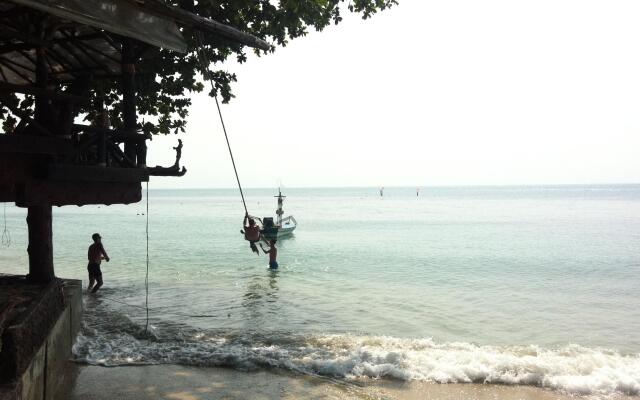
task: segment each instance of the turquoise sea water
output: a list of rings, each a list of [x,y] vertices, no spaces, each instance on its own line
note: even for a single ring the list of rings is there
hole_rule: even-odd
[[[103,263],[105,286],[96,296],[85,296],[85,326],[74,350],[78,361],[99,364],[176,363],[190,365],[222,365],[240,369],[279,368],[304,374],[318,374],[344,379],[367,377],[445,382],[489,382],[536,385],[578,394],[640,393],[640,185],[598,186],[420,188],[386,188],[382,198],[376,188],[330,189],[286,189],[285,215],[294,215],[299,224],[294,236],[279,242],[279,271],[267,271],[267,257],[253,254],[239,232],[244,211],[237,190],[151,190],[149,197],[149,297],[151,337],[144,334],[145,320],[146,218],[146,204],[54,208],[54,250],[57,276],[86,280],[86,252],[92,232],[100,232],[112,262]],[[0,273],[26,273],[26,211],[8,205],[6,222],[13,243],[0,249]],[[276,189],[248,189],[245,194],[250,213],[259,216],[274,216]]]

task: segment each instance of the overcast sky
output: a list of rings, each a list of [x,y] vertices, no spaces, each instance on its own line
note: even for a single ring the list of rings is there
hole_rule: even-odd
[[[397,186],[592,183],[639,183],[640,173],[640,1],[555,0],[551,1],[400,0],[400,5],[364,21],[356,17],[345,18],[343,23],[294,41],[270,55],[225,67],[239,76],[234,88],[236,98],[222,109],[243,187],[275,187],[280,181],[287,187],[344,186]],[[195,96],[186,133],[178,136],[184,140],[183,163],[189,171],[183,178],[153,178],[150,187],[235,187],[235,179],[214,102],[204,95]],[[151,141],[149,165],[173,163],[171,149],[177,138],[173,135]]]

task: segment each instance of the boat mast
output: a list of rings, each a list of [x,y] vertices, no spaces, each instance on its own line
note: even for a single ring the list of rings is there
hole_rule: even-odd
[[[273,196],[278,198],[278,207],[276,211],[277,219],[277,226],[282,226],[282,216],[284,212],[282,208],[283,204],[283,199],[287,196],[282,196],[280,188],[279,187],[279,192],[278,196]]]

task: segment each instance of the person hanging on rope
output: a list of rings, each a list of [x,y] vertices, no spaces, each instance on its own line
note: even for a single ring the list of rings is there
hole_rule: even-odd
[[[88,262],[89,284],[88,291],[95,294],[102,285],[103,285],[102,274],[100,267],[102,258],[108,262],[111,260],[107,254],[101,241],[101,237],[98,233],[94,233],[92,236],[94,243],[89,246],[88,251]]]
[[[260,241],[261,237],[260,229],[258,225],[256,224],[254,219],[252,218],[246,212],[243,222],[245,239],[250,242],[250,247],[252,251],[259,255],[259,251],[256,246],[256,243]]]
[[[277,256],[277,248],[275,247],[276,241],[276,239],[271,239],[269,242],[270,247],[269,250],[265,250],[261,243],[260,242],[260,246],[265,254],[269,254],[269,268],[273,270],[278,269]]]

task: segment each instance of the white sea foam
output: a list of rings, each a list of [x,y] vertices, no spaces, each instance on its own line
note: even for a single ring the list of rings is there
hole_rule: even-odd
[[[577,394],[640,394],[640,355],[621,355],[616,352],[573,345],[555,349],[546,349],[535,346],[514,346],[510,347],[480,346],[468,343],[437,343],[430,339],[402,339],[390,337],[355,336],[347,335],[299,336],[274,332],[262,334],[233,333],[208,335],[201,332],[181,335],[180,339],[140,339],[131,334],[117,333],[103,335],[84,331],[73,349],[78,360],[94,364],[111,365],[157,363],[171,363],[202,366],[228,366],[240,369],[252,369],[264,367],[282,368],[307,374],[314,374],[349,379],[365,377],[428,381],[442,383],[458,383],[473,382],[539,386]]]

